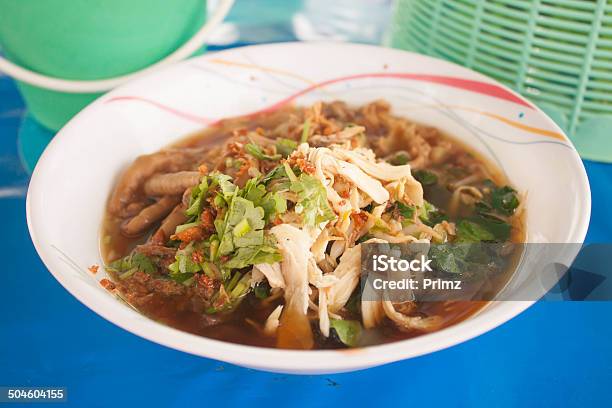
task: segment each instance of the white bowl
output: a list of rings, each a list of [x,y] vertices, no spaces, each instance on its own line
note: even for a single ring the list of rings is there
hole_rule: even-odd
[[[501,302],[492,304],[480,313],[457,325],[409,340],[354,350],[293,351],[253,347],[217,341],[176,330],[146,318],[112,296],[97,282],[106,275],[102,270],[93,276],[86,268],[93,264],[102,264],[98,244],[100,226],[107,198],[120,171],[139,155],[156,151],[170,143],[219,119],[267,109],[289,102],[306,105],[320,99],[341,99],[355,105],[381,98],[388,100],[397,114],[437,127],[472,146],[500,167],[519,190],[528,192],[527,209],[528,242],[582,242],[586,234],[590,212],[590,192],[587,177],[579,156],[565,135],[543,112],[517,94],[485,76],[447,62],[411,53],[365,45],[313,43],[284,43],[234,49],[192,59],[134,81],[101,97],[72,119],[53,139],[38,162],[31,180],[27,201],[28,226],[36,249],[48,269],[69,292],[94,311],[122,328],[155,342],[190,353],[263,370],[293,373],[324,373],[356,370],[422,355],[454,345],[479,335],[507,321],[530,306],[533,302]]]

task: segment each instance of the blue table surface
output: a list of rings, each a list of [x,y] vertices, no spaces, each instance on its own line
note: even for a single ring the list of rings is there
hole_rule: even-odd
[[[23,119],[25,109],[14,83],[6,77],[0,77],[0,205],[2,240],[0,248],[0,386],[64,386],[68,388],[68,404],[72,406],[174,406],[207,405],[216,402],[233,406],[253,401],[294,406],[329,406],[337,403],[346,406],[363,403],[435,406],[610,406],[612,378],[612,302],[545,302],[537,304],[504,325],[471,341],[425,356],[359,372],[334,375],[296,376],[260,372],[190,355],[149,342],[111,324],[78,302],[48,273],[34,250],[26,227],[25,196],[29,177],[18,152],[17,136],[21,127],[36,126]],[[592,188],[593,210],[587,241],[592,242],[611,242],[612,165],[585,162]]]

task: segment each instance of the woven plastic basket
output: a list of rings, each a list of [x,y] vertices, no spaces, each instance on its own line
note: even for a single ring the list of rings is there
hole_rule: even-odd
[[[570,136],[584,158],[612,162],[612,0],[397,0],[390,35],[390,46],[443,58],[477,70],[506,84],[526,96],[550,115]]]

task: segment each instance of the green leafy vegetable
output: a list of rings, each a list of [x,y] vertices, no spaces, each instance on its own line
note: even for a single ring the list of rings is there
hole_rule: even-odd
[[[282,157],[281,154],[269,155],[265,153],[261,147],[253,143],[249,143],[245,145],[245,151],[254,157],[260,160],[269,160],[274,161],[278,160]]]
[[[189,217],[195,218],[199,215],[202,210],[202,206],[209,188],[208,181],[208,176],[203,176],[199,184],[192,189],[190,199],[189,206],[185,213]]]
[[[264,210],[266,222],[267,221],[271,220],[275,215],[284,213],[287,209],[286,199],[282,197],[282,195],[277,192],[267,192],[266,189],[265,184],[259,183],[257,178],[254,178],[247,181],[241,195],[248,200],[253,202],[255,206],[262,207]]]
[[[430,186],[435,185],[438,181],[438,177],[435,173],[425,170],[418,170],[413,173],[414,178],[418,181],[424,186]]]
[[[436,270],[452,274],[459,274],[465,279],[476,277],[482,278],[487,274],[499,272],[505,267],[506,261],[497,253],[495,244],[485,244],[478,242],[470,243],[435,244],[430,247],[429,256],[432,260],[432,265]]]
[[[400,152],[396,154],[389,160],[389,163],[395,166],[398,166],[408,164],[410,157],[404,152]]]
[[[179,283],[182,283],[187,285],[189,282],[192,282],[192,278],[194,277],[194,273],[176,273],[170,275],[173,280]]]
[[[229,176],[219,172],[214,172],[209,175],[214,185],[218,185],[221,191],[221,194],[224,199],[229,202],[229,201],[236,191],[238,187],[232,183],[232,178]]]
[[[241,269],[251,265],[254,265],[262,263],[273,263],[282,261],[282,256],[278,251],[275,246],[266,243],[259,246],[245,247],[238,248],[232,257],[224,265],[225,268],[234,269]]]
[[[148,257],[142,253],[136,252],[131,256],[132,265],[137,268],[137,269],[150,274],[156,272],[157,268],[154,262]]]
[[[306,119],[303,125],[303,128],[301,138],[301,143],[306,143],[308,139],[310,131],[310,127],[311,123],[310,119]]]
[[[150,274],[157,272],[157,267],[155,263],[152,259],[141,253],[137,252],[133,252],[132,254],[112,262],[106,268],[116,273],[124,273],[130,271],[134,272],[137,270]]]
[[[243,237],[244,235],[250,231],[251,231],[251,228],[247,219],[243,219],[234,227],[233,232],[234,237],[239,238]]]
[[[335,215],[328,203],[326,190],[322,183],[314,177],[303,173],[291,183],[290,190],[298,195],[299,199],[295,209],[296,213],[302,214],[304,224],[314,226],[322,222],[334,219]]]
[[[208,192],[215,188],[217,186],[219,186],[220,193],[215,198],[215,202],[218,207],[226,205],[237,188],[231,181],[231,177],[218,172],[214,172],[207,176],[203,176],[199,185],[195,186],[192,190],[188,208],[185,213],[189,218],[188,223],[195,221],[202,211]]]
[[[506,241],[510,238],[511,226],[504,218],[513,214],[519,204],[518,196],[516,192],[513,188],[508,186],[498,187],[490,180],[486,180],[484,184],[489,189],[489,193],[481,200],[475,204],[475,215],[466,220],[463,220],[457,223],[457,242],[478,242],[482,241],[495,242],[502,242]]]
[[[206,313],[211,314],[224,312],[228,312],[237,307],[244,298],[251,290],[250,279],[251,281],[251,274],[250,272],[243,274],[236,271],[231,276],[229,280],[224,284],[220,288],[213,298],[213,305],[205,310]]]
[[[297,147],[297,142],[293,140],[285,138],[279,138],[276,142],[276,148],[279,153],[284,157],[286,157],[290,155]]]
[[[455,274],[460,274],[464,272],[467,264],[468,264],[467,258],[470,250],[470,245],[462,244],[442,244],[438,245],[432,245],[429,252],[429,256],[432,260],[434,267],[445,272]]]
[[[481,214],[481,215],[469,219],[479,224],[493,234],[494,240],[499,242],[506,241],[510,238],[511,228],[510,224],[499,218],[494,216],[490,215]]]
[[[423,223],[427,225],[432,227],[441,222],[449,218],[440,210],[435,206],[427,201],[424,201],[424,205],[420,210],[419,217]]]
[[[298,180],[296,175],[295,173],[287,161],[286,160],[283,164],[285,171],[286,175],[291,183],[293,183],[297,181]]]
[[[252,246],[258,246],[263,244],[263,228],[265,224],[264,217],[265,214],[263,208],[254,206],[253,202],[241,197],[234,197],[226,215],[225,220],[222,224],[218,223],[217,233],[221,238],[218,254],[222,256],[230,254],[237,248]],[[236,226],[245,220],[250,229],[241,236],[234,236],[233,231]]]
[[[473,242],[488,241],[492,241],[496,238],[490,231],[481,225],[475,222],[466,220],[461,220],[456,224],[457,238],[457,242]]]
[[[270,286],[266,280],[264,280],[264,281],[257,283],[253,289],[253,291],[255,295],[258,299],[264,299],[270,296],[271,287]]]
[[[330,326],[336,333],[341,342],[350,347],[354,347],[358,344],[362,331],[361,325],[358,321],[354,320],[348,320],[330,319]]]
[[[221,238],[217,247],[214,251],[214,259],[221,257],[229,257],[222,266],[226,269],[239,269],[259,263],[273,263],[283,259],[271,239],[265,237],[263,229],[266,223],[266,219],[276,213],[286,211],[286,202],[277,193],[266,193],[265,186],[257,182],[257,177],[247,182],[244,189],[238,191],[232,198],[224,218],[215,220],[216,235]]]
[[[279,179],[283,178],[287,178],[287,174],[285,168],[283,164],[280,165],[274,168],[266,175],[262,178],[261,183],[266,184],[268,184],[270,181]]]
[[[278,192],[273,193],[268,193],[264,199],[261,203],[261,207],[264,209],[266,220],[271,220],[276,215],[285,213],[287,210],[287,200]]]
[[[498,187],[490,180],[486,180],[484,184],[489,190],[489,192],[484,199],[476,203],[475,208],[479,214],[508,216],[513,215],[520,203],[516,190],[509,186]]]
[[[248,200],[253,202],[255,206],[259,206],[263,198],[266,194],[266,188],[264,184],[258,182],[258,177],[247,180],[243,189],[241,190],[240,195],[244,198]]]
[[[188,274],[192,274],[198,272],[202,270],[202,265],[194,261],[192,255],[193,255],[194,247],[193,243],[191,243],[184,248],[178,250],[175,256],[175,262],[169,265],[168,268],[170,272],[170,276],[179,280],[180,281],[183,277],[182,275]]]
[[[396,205],[399,212],[402,216],[409,220],[412,220],[414,216],[416,209],[414,206],[409,206],[401,202],[396,202]]]
[[[230,300],[235,301],[244,296],[251,290],[250,281],[251,277],[251,273],[249,272],[243,275],[235,284],[233,284],[231,288],[228,288]],[[240,273],[235,273],[235,275],[240,276]]]
[[[491,192],[491,206],[501,214],[506,215],[512,215],[520,203],[516,192],[513,188],[508,186],[498,188],[494,188]]]

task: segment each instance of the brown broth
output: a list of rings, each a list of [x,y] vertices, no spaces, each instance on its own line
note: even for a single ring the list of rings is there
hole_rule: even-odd
[[[136,307],[145,315],[155,320],[184,331],[210,338],[241,344],[266,347],[275,347],[276,339],[264,336],[257,327],[263,325],[267,317],[282,300],[264,303],[255,298],[251,292],[231,315],[222,322],[212,326],[203,321],[203,314],[187,310],[183,304],[184,300],[179,297],[165,297],[158,294],[153,294],[154,299],[144,306]],[[182,139],[171,145],[175,147],[193,147],[208,146],[214,148],[231,136],[231,129],[240,126],[253,130],[259,127],[272,127],[279,124],[288,109],[282,111],[256,117],[231,119]],[[146,241],[146,236],[136,239],[125,238],[119,231],[121,220],[107,215],[103,223],[101,235],[101,251],[105,262],[109,262],[129,254],[135,246]],[[449,301],[422,303],[418,305],[418,312],[427,315],[441,315],[444,321],[442,328],[456,324],[470,317],[487,305],[488,301]],[[400,331],[391,322],[387,321],[377,329],[364,331],[360,345],[364,346],[391,342],[419,336],[423,332],[413,331]],[[497,185],[505,185],[509,182],[498,169],[476,151],[447,135],[440,135],[457,147],[457,155],[470,155],[484,165]],[[491,290],[495,293],[503,288],[511,277],[522,253],[518,249],[512,256],[512,261],[506,271],[493,278]],[[445,188],[444,187],[425,188],[426,198],[441,209],[447,210],[450,193]],[[525,237],[524,220],[520,219],[513,227],[510,240],[516,243],[523,242]],[[338,348],[339,344],[317,337],[317,348]],[[449,165],[449,161],[428,169],[434,171],[443,171],[443,165]],[[313,314],[313,326],[317,322]]]

